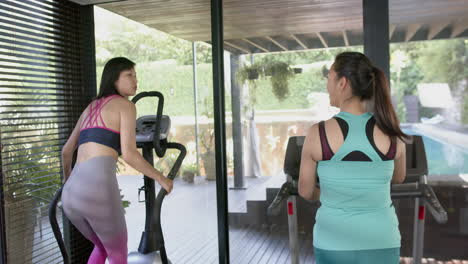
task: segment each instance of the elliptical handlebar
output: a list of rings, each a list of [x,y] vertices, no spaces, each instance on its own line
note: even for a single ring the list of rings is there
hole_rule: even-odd
[[[185,157],[187,152],[185,146],[179,143],[172,142],[168,142],[170,143],[167,143],[167,149],[176,149],[180,151],[179,155],[178,156],[167,177],[168,178],[172,180],[176,177],[176,175],[180,168]],[[163,187],[158,194],[156,201],[162,196],[161,198],[167,194],[167,192]]]
[[[64,241],[62,237],[56,216],[56,211],[57,205],[61,197],[63,186],[61,188],[57,190],[56,194],[54,196],[52,201],[49,206],[49,219],[52,229],[54,236],[59,244],[59,248],[63,257],[63,263],[66,264],[70,264],[70,261],[68,253],[66,249]]]
[[[153,91],[149,92],[142,92],[136,95],[136,96],[132,98],[132,102],[135,104],[141,99],[145,97],[158,97],[158,103],[156,115],[156,119],[154,131],[158,133],[160,132],[161,121],[163,113],[164,101],[164,97],[161,92],[156,91]],[[153,145],[156,153],[158,157],[163,157],[165,154],[168,147],[167,146],[167,139],[165,139],[161,140],[159,134],[153,137]]]

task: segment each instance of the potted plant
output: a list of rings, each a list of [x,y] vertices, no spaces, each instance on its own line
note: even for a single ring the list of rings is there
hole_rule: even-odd
[[[265,65],[265,75],[270,76],[270,79],[274,95],[280,100],[284,100],[289,94],[289,90],[288,83],[289,79],[294,76],[294,70],[290,67],[288,63],[283,62],[279,61],[272,61]]]
[[[290,78],[294,76],[294,74],[302,72],[302,68],[291,68],[288,63],[280,61],[275,61],[266,60],[250,65],[246,65],[240,68],[237,74],[237,78],[240,84],[248,83],[251,96],[251,106],[255,105],[255,91],[257,87],[257,80],[260,78],[270,77],[272,88],[274,94],[279,100],[283,100],[287,97],[289,93],[289,89],[288,84]]]
[[[293,68],[293,70],[294,74],[298,74],[302,73],[303,69],[301,68]]]
[[[200,155],[203,165],[205,172],[205,176],[207,180],[216,180],[215,153],[213,149],[214,143],[214,128],[210,125],[200,133],[200,141],[202,148],[202,152]]]
[[[194,181],[194,177],[199,173],[198,170],[196,162],[191,164],[189,164],[183,167],[182,178],[185,181],[189,183],[193,183]]]
[[[214,147],[214,128],[212,123],[213,113],[213,103],[210,96],[206,96],[200,101],[203,106],[201,109],[201,115],[206,117],[208,120],[206,127],[200,129],[199,140],[200,146],[200,158],[202,162],[205,172],[205,176],[207,180],[215,180],[216,178],[215,156]]]
[[[237,73],[237,76],[236,76],[240,83],[244,83],[246,81],[250,81],[257,80],[263,73],[263,68],[260,64],[256,63],[255,63],[251,65],[246,65],[240,68]]]

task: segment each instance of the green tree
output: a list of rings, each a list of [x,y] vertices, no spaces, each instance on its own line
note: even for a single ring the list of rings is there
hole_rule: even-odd
[[[139,63],[171,59],[176,61],[182,65],[187,65],[192,64],[192,46],[191,42],[178,38],[136,22],[116,14],[97,7],[95,10],[96,28],[96,54],[98,66],[103,66],[108,59],[118,56],[125,56]],[[197,44],[197,59],[199,63],[211,63],[211,46],[205,43]]]
[[[419,52],[418,64],[424,73],[424,82],[447,82],[451,88],[457,86],[459,82],[468,78],[468,69],[466,66],[468,62],[468,56],[466,47],[468,43],[468,39],[456,39],[452,40],[444,40],[432,41],[423,45]]]
[[[468,124],[468,96],[466,96],[466,92],[468,89],[468,69],[466,66],[468,62],[468,51],[467,47],[468,43],[468,39],[455,39],[451,40],[445,40],[431,41],[430,43],[426,43],[420,51],[420,55],[418,59],[418,64],[424,73],[424,82],[441,82],[448,83],[452,91],[459,92],[464,95],[461,109],[462,115],[461,120],[463,124]]]

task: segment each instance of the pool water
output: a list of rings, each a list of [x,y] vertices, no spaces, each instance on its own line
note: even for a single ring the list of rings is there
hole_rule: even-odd
[[[428,169],[429,175],[451,175],[468,174],[468,149],[461,146],[445,143],[439,140],[435,139],[422,135],[425,148],[428,161]],[[420,133],[415,132],[410,129],[403,129],[404,132],[411,135],[421,135]]]

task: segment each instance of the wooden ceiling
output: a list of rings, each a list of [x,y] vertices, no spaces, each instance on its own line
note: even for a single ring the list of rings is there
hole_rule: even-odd
[[[276,52],[290,50],[301,50],[362,44],[362,0],[224,0],[223,5],[225,49],[238,54],[265,52]],[[468,37],[468,0],[389,0],[390,16],[390,36],[392,42],[422,40],[443,38]],[[191,41],[201,41],[210,42],[211,35],[210,16],[210,0],[127,0],[101,4],[99,6],[133,20],[183,39]]]

